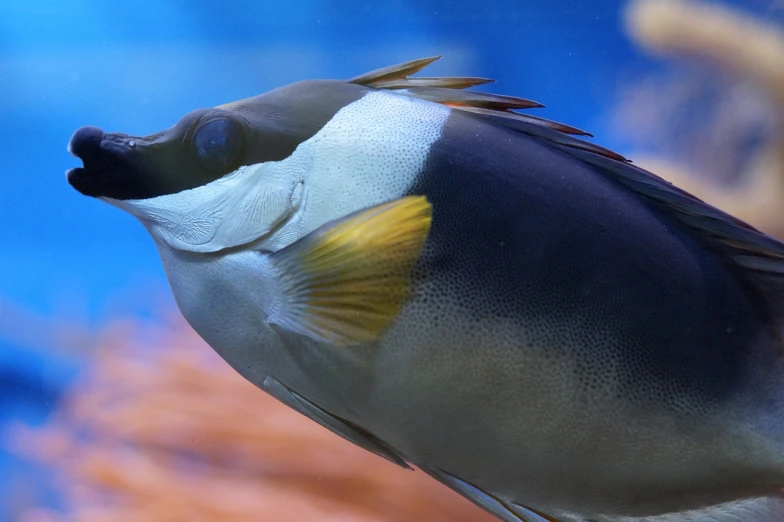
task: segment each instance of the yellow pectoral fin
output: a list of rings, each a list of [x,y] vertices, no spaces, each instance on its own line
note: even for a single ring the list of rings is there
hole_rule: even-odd
[[[421,254],[431,225],[432,209],[424,196],[409,196],[357,212],[327,224],[271,256],[282,291],[282,308],[270,321],[293,331],[307,335],[317,340],[339,345],[359,344],[377,338],[395,317],[407,296],[412,268]]]

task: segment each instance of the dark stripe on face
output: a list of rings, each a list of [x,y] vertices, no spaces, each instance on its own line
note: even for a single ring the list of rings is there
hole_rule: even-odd
[[[765,337],[766,326],[745,289],[717,258],[667,216],[648,207],[637,195],[618,185],[602,172],[525,135],[495,127],[454,111],[448,120],[441,139],[433,145],[426,166],[410,193],[426,195],[433,205],[434,222],[418,276],[438,279],[444,292],[469,308],[468,314],[480,328],[485,319],[514,321],[523,329],[528,343],[517,348],[553,357],[565,356],[579,365],[578,378],[584,391],[618,389],[620,397],[653,407],[681,408],[687,399],[693,411],[727,399],[742,386],[751,371],[753,359],[775,359],[775,354],[756,347],[757,340]],[[616,369],[621,372],[619,383],[606,380]]]
[[[76,131],[69,145],[71,152],[83,160],[85,166],[68,172],[68,181],[85,195],[118,199],[145,199],[194,188],[214,181],[244,165],[282,160],[291,155],[299,144],[311,138],[343,107],[359,99],[367,92],[367,88],[339,81],[317,80],[296,83],[222,108],[202,109],[190,113],[171,128],[151,136],[135,137],[117,133],[105,133],[96,127],[84,127]]]

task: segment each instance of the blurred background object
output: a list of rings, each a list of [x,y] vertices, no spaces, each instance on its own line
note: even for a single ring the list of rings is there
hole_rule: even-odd
[[[616,131],[634,137],[638,144],[647,143],[650,152],[633,155],[635,162],[720,208],[773,235],[784,237],[784,31],[780,22],[774,22],[719,3],[681,0],[634,0],[627,7],[625,21],[630,38],[647,53],[675,63],[666,75],[633,80],[623,94],[616,115]],[[770,2],[770,8],[782,9],[784,2]]]
[[[88,521],[247,521],[268,520],[297,522],[307,520],[364,522],[426,520],[435,522],[490,521],[491,517],[420,472],[408,471],[350,444],[263,393],[233,371],[175,314],[167,324],[146,325],[136,320],[119,320],[111,323],[92,341],[90,369],[62,396],[58,409],[42,430],[17,426],[10,435],[18,452],[55,470],[68,515],[49,509],[27,507],[14,514],[21,522]]]
[[[64,149],[73,130],[85,124],[136,134],[149,134],[168,127],[190,110],[235,100],[306,78],[344,78],[413,58],[444,54],[428,74],[484,76],[498,80],[482,90],[531,98],[548,106],[540,115],[590,130],[599,144],[618,151],[643,166],[774,235],[784,238],[784,3],[780,0],[693,1],[665,0],[486,1],[444,0],[369,2],[299,0],[225,3],[154,0],[120,3],[44,0],[0,3],[0,155],[4,182],[0,195],[0,220],[4,225],[0,263],[0,520],[40,521],[235,520],[436,521],[491,520],[487,515],[419,472],[406,471],[353,446],[267,397],[230,370],[181,320],[171,297],[154,246],[143,228],[122,212],[79,196],[64,181],[65,170],[78,164]]]

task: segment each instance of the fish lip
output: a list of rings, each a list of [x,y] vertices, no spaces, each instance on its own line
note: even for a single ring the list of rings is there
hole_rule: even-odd
[[[65,174],[66,174],[66,180],[70,185],[78,190],[78,187],[74,184],[78,184],[80,180],[85,174],[85,169],[82,167],[72,168],[67,170]]]
[[[104,169],[89,169],[85,167],[77,167],[66,170],[66,178],[69,183],[73,185],[86,179],[97,178],[106,170]]]
[[[83,195],[93,197],[98,197],[103,194],[97,185],[107,173],[109,167],[101,168],[76,167],[66,170],[66,180],[73,188]]]
[[[83,167],[77,167],[66,170],[66,180],[71,186],[83,195],[96,197],[98,195],[90,190],[91,181],[97,180],[100,175],[99,173],[93,172]]]

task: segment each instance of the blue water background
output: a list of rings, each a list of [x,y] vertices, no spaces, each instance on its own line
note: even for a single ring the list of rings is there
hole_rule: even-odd
[[[94,327],[115,314],[153,315],[159,307],[173,305],[153,243],[139,224],[119,210],[79,195],[66,184],[64,172],[80,163],[65,150],[72,131],[85,124],[132,134],[149,134],[169,127],[187,112],[264,92],[283,84],[309,78],[347,78],[372,69],[419,57],[441,54],[445,56],[428,69],[427,75],[479,75],[499,80],[485,90],[532,98],[548,106],[539,114],[593,131],[600,144],[625,151],[624,138],[609,131],[607,114],[625,80],[663,66],[634,48],[622,29],[623,2],[591,0],[547,1],[417,1],[352,2],[303,0],[222,2],[154,0],[126,2],[1,0],[0,9],[0,225],[0,448],[4,426],[12,420],[41,423],[81,361],[62,355],[52,340],[35,332],[7,333],[8,328],[25,328],[8,309]],[[36,480],[40,471],[0,450],[0,521],[11,516],[2,510],[4,485]],[[742,2],[743,7],[764,10],[764,2]]]

